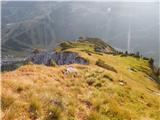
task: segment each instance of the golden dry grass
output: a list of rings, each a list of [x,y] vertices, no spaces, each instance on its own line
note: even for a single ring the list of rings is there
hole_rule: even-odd
[[[88,65],[81,65],[75,64],[69,65],[65,65],[53,67],[49,67],[42,65],[26,65],[19,68],[13,71],[7,72],[2,73],[2,120],[27,120],[31,119],[50,120],[160,120],[160,90],[157,83],[153,80],[150,80],[149,74],[153,74],[149,66],[148,61],[131,57],[120,57],[119,55],[105,54],[100,55],[95,53],[89,55],[85,52],[84,52],[79,48],[72,48],[67,50],[71,51],[78,52],[80,55],[89,60],[90,64]],[[98,59],[105,61],[105,63],[113,67],[117,70],[117,73],[111,71],[103,68],[96,65],[95,64]],[[78,71],[71,73],[66,72],[67,66],[72,66]],[[133,67],[135,71],[128,69]],[[146,70],[147,72],[143,71]]]

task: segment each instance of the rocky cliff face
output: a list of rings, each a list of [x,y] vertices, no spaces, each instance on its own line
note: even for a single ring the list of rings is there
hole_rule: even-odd
[[[49,62],[52,60],[56,62],[56,64],[60,65],[69,64],[75,63],[82,64],[88,64],[89,62],[85,59],[81,57],[76,53],[70,52],[41,52],[43,53],[35,54],[32,56],[28,58],[28,60],[36,64],[42,64],[49,65]]]
[[[46,52],[42,52],[35,54],[34,54],[28,57],[23,59],[13,60],[8,60],[2,61],[2,66],[1,64],[2,71],[9,70],[13,70],[20,66],[29,62],[30,61],[35,64],[42,64],[50,66],[50,62],[53,61],[58,65],[71,64],[75,63],[80,64],[89,64],[89,62],[85,59],[80,56],[76,53],[72,52],[48,52],[44,51]]]

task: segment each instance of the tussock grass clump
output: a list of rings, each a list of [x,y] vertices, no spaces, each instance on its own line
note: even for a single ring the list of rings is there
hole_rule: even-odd
[[[95,81],[95,79],[89,79],[88,78],[87,83],[89,86],[93,85],[93,84]]]
[[[55,66],[57,65],[55,61],[52,59],[51,58],[48,62],[48,66],[56,67]]]
[[[30,118],[33,119],[38,119],[41,114],[41,110],[42,106],[39,100],[32,100],[29,106]]]
[[[91,101],[91,105],[92,104],[94,109],[97,111],[99,111],[101,107],[103,104],[104,100],[102,99],[93,98]]]
[[[48,109],[47,115],[45,119],[46,120],[62,120],[61,109],[58,107],[54,106],[50,106]]]
[[[117,73],[117,70],[113,67],[105,63],[103,60],[100,59],[99,58],[97,62],[96,60],[96,65],[100,67],[101,67],[114,72]]]
[[[17,114],[14,113],[18,113],[17,108],[10,107],[12,108],[10,109],[6,112],[5,117],[4,115],[2,119],[5,120],[11,120],[16,119],[17,115]]]
[[[96,96],[101,97],[101,99],[95,98],[93,98],[91,102],[92,102],[93,106],[93,112],[92,110],[88,116],[88,120],[108,120],[112,119],[115,120],[113,119],[118,120],[125,120],[123,119],[129,120],[131,119],[131,115],[129,111],[120,107],[118,102],[114,99],[111,100],[110,98],[104,96],[104,94],[101,94]]]
[[[11,96],[6,96],[8,95],[5,96],[4,94],[1,98],[1,106],[2,110],[6,110],[7,109],[14,103],[15,99],[15,98]]]
[[[67,116],[69,117],[69,120],[74,120],[76,109],[75,107],[70,105],[71,106],[68,106]]]
[[[23,91],[25,89],[21,86],[18,86],[17,89],[18,94],[19,93]]]
[[[103,117],[100,113],[93,111],[88,115],[88,116],[87,120],[106,120],[104,119],[109,120],[105,118],[107,117]]]
[[[109,108],[108,112],[107,110],[107,115],[110,119],[111,118],[119,120],[125,120],[123,119],[130,120],[131,119],[129,111],[118,108],[117,106],[111,105]]]
[[[102,83],[99,81],[97,81],[94,86],[98,88],[102,87]]]
[[[104,73],[103,78],[106,78],[110,80],[111,81],[113,81],[112,77],[110,75],[106,74],[105,75]]]

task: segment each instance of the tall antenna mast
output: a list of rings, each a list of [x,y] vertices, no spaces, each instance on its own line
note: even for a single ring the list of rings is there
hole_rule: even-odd
[[[128,35],[127,45],[127,49],[129,53],[131,52],[130,47],[131,35],[131,24],[129,20],[129,22]]]
[[[129,23],[128,30],[127,43],[127,50],[129,54],[131,51],[130,44],[131,46],[131,16],[130,12],[131,14],[130,10],[130,6],[129,9]]]

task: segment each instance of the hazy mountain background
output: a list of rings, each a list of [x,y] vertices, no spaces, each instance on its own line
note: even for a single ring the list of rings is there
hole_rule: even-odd
[[[94,2],[30,2],[14,2],[2,2],[2,42],[2,57],[7,55],[24,56],[28,54],[33,48],[37,48],[52,49],[58,43],[64,40],[76,39],[81,36],[98,37],[104,40],[111,45],[116,48],[122,50],[127,50],[129,31],[129,25],[130,27],[130,48],[131,52],[136,52],[138,51],[145,56],[154,58],[158,65],[159,47],[159,21],[158,4],[154,2]]]

